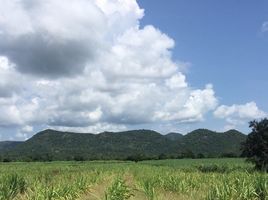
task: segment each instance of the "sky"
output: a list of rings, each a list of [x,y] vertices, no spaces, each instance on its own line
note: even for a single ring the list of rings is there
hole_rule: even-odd
[[[1,0],[0,11],[0,140],[26,140],[40,130],[50,128],[65,131],[98,133],[104,131],[120,131],[134,129],[152,129],[164,134],[171,132],[187,133],[197,128],[206,128],[217,131],[225,131],[231,129],[237,129],[245,133],[249,133],[248,122],[255,119],[260,119],[268,116],[268,95],[266,91],[268,68],[268,2],[264,0],[257,1],[225,1],[205,0],[201,2],[190,0],[172,0],[168,2],[145,0]]]

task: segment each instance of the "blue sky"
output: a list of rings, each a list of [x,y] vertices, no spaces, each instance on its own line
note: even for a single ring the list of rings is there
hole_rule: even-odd
[[[239,104],[254,100],[263,109],[268,110],[268,94],[263,91],[263,87],[268,86],[267,72],[268,74],[268,32],[264,33],[261,30],[262,25],[268,18],[268,11],[267,13],[268,2],[264,0],[260,1],[218,1],[206,0],[201,2],[197,2],[192,0],[174,0],[167,3],[162,1],[157,1],[139,0],[141,7],[145,8],[145,16],[142,21],[142,25],[153,24],[171,37],[176,41],[176,47],[173,53],[173,58],[188,61],[193,65],[188,70],[187,78],[193,87],[200,87],[208,82],[212,82],[223,104],[232,104],[235,102]]]
[[[268,94],[264,91],[268,84],[267,73],[268,75],[268,32],[262,32],[262,24],[268,19],[268,2],[264,0],[258,1],[219,1],[207,0],[198,2],[193,0],[173,0],[168,2],[158,1],[139,0],[139,4],[145,9],[145,16],[142,21],[141,25],[152,24],[166,33],[176,41],[176,46],[173,53],[174,58],[192,63],[187,72],[187,78],[192,87],[201,87],[208,82],[212,83],[216,92],[222,104],[243,104],[250,101],[255,101],[260,108],[266,111],[268,110]],[[243,130],[248,131],[247,127],[239,127]],[[214,122],[209,122],[211,127]]]
[[[153,129],[163,133],[173,131],[185,133],[197,128],[206,128],[218,131],[223,131],[234,128],[249,133],[248,121],[267,117],[268,109],[268,95],[265,90],[268,85],[267,73],[268,69],[268,2],[263,0],[257,1],[219,1],[205,0],[201,2],[190,0],[157,1],[143,0],[89,0],[68,0],[40,0],[30,1],[2,0],[0,7],[0,113],[0,140],[25,140],[42,129],[51,128],[59,130],[96,133],[104,131],[117,131],[133,129]]]

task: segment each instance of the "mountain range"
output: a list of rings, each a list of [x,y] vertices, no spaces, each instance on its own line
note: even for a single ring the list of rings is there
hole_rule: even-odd
[[[171,133],[164,135],[152,130],[136,130],[120,132],[104,132],[99,134],[64,132],[49,129],[40,132],[24,142],[0,142],[0,156],[2,159],[19,161],[46,160],[108,160],[117,159],[122,160],[139,158],[146,159],[172,158],[187,157],[218,157],[226,155],[233,156],[240,156],[241,143],[245,141],[247,136],[236,130],[231,130],[221,133],[212,131],[205,129],[198,129],[185,135],[177,133]]]

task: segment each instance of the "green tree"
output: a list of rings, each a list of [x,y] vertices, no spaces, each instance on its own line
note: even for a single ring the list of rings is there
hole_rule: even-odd
[[[198,153],[196,157],[196,158],[200,159],[205,158],[205,155],[201,153]]]
[[[266,117],[265,119],[258,121],[255,120],[250,122],[250,126],[248,127],[252,128],[252,131],[248,136],[245,143],[244,143],[242,148],[243,152],[243,156],[247,157],[248,161],[250,161],[255,164],[256,169],[266,171],[268,172],[268,120]]]
[[[195,154],[189,149],[186,149],[186,151],[182,152],[182,157],[185,158],[190,158],[194,159],[195,158]]]

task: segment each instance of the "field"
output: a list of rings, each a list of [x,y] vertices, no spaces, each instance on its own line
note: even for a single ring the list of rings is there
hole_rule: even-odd
[[[123,199],[142,200],[178,200],[182,199],[189,200],[240,200],[257,199],[264,200],[268,199],[268,175],[254,171],[253,166],[242,159],[185,159],[181,160],[169,160],[134,162],[105,161],[82,162],[58,162],[36,163],[0,163],[0,200],[4,200],[17,199],[22,200],[26,199],[37,200],[64,199],[99,200],[119,200]]]

